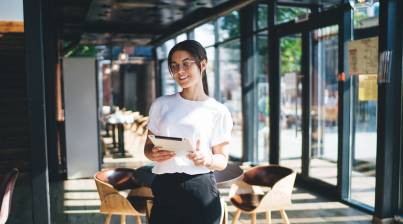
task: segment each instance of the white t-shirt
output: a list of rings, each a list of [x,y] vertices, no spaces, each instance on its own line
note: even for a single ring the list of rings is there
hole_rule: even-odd
[[[224,105],[218,102],[214,98],[210,98],[204,101],[193,101],[185,99],[179,93],[163,96],[156,99],[150,108],[148,129],[156,135],[185,138],[189,139],[195,149],[197,140],[201,140],[199,149],[208,153],[212,153],[212,147],[220,144],[224,142],[230,142],[231,134],[233,123],[230,113]],[[157,174],[170,173],[184,173],[192,175],[211,172],[208,168],[195,166],[192,160],[188,159],[185,155],[177,155],[170,159],[162,162],[156,162],[152,172]]]

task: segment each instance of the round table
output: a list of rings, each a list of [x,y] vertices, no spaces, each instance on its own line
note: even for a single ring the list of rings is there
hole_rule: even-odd
[[[225,187],[229,186],[236,181],[242,179],[243,177],[243,170],[237,165],[233,163],[228,163],[227,167],[223,170],[219,171],[214,171],[214,175],[216,179],[217,185],[219,187]],[[153,165],[144,165],[146,166],[139,167],[135,172],[135,177],[138,182],[139,183],[143,186],[151,187],[151,185],[155,176],[152,172]]]
[[[151,189],[151,185],[156,175],[152,173],[153,164],[143,166],[137,169],[133,172],[133,176],[134,186],[136,186],[129,195],[135,196],[135,198],[146,201],[146,216],[149,221],[152,205],[153,197]],[[243,178],[243,170],[237,165],[233,163],[228,163],[226,169],[219,171],[214,171],[214,175],[216,179],[217,187],[225,187],[229,186],[233,183]],[[222,199],[221,201],[223,209],[223,217],[222,215],[223,220],[220,224],[226,224],[228,219],[228,214],[227,208],[225,203]],[[138,189],[140,186],[141,191],[136,192],[136,188]]]

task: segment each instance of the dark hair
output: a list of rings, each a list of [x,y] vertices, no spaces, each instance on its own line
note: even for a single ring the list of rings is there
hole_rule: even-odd
[[[205,48],[198,42],[194,40],[186,40],[176,44],[170,51],[168,55],[168,64],[169,66],[172,62],[172,55],[177,51],[185,51],[192,55],[196,62],[196,63],[200,70],[201,70],[201,61],[206,60],[207,62],[207,56]],[[208,85],[207,80],[206,71],[205,69],[202,75],[203,88],[204,92],[208,95]]]

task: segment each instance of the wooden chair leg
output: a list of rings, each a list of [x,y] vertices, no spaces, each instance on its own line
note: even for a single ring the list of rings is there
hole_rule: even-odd
[[[136,224],[142,224],[141,217],[140,216],[136,216]]]
[[[284,224],[289,224],[289,220],[287,215],[285,211],[286,210],[280,210],[280,213],[283,220]]]
[[[113,214],[107,214],[106,218],[104,222],[104,224],[110,224],[111,219],[112,215]]]
[[[150,218],[151,212],[153,205],[153,201],[151,200],[147,200],[146,203],[146,223],[150,223]]]
[[[266,212],[266,222],[269,224],[273,223],[271,221],[271,211],[269,210],[267,211]]]
[[[221,207],[221,211],[220,224],[228,224],[228,212],[226,202],[221,197],[220,201]]]
[[[121,215],[120,224],[126,224],[126,215]]]
[[[241,212],[241,210],[239,209],[235,212],[232,222],[232,224],[236,224],[240,216]]]
[[[257,220],[256,219],[256,213],[251,213],[251,222],[252,224],[256,224]]]

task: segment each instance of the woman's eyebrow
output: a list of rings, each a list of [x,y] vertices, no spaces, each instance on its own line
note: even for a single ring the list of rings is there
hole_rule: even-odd
[[[186,59],[182,59],[182,62],[190,60],[192,61],[195,59],[191,58],[184,58]],[[177,65],[177,62],[176,61],[172,61],[171,65],[172,63],[176,63]]]

